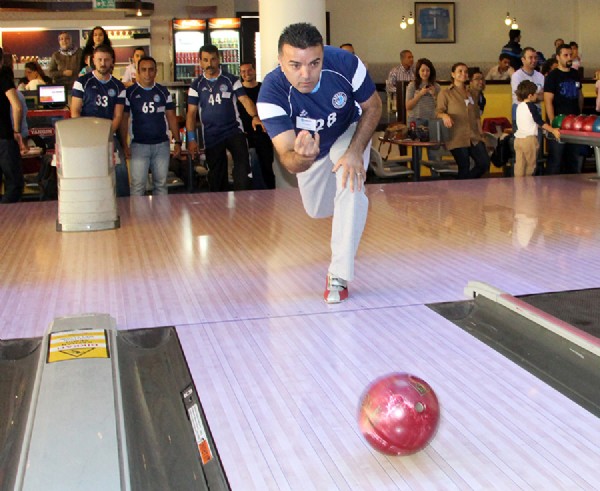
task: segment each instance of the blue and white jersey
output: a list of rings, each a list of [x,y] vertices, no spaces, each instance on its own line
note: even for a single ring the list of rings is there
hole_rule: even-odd
[[[275,68],[265,77],[259,93],[257,106],[259,115],[270,137],[274,138],[279,134],[292,129],[297,134],[305,128],[320,133],[320,152],[317,158],[320,159],[327,154],[335,141],[353,123],[359,120],[361,112],[359,104],[364,102],[372,96],[376,89],[363,63],[354,55],[344,50],[324,45],[323,65],[318,85],[312,93],[304,94],[296,90],[288,81],[280,67]]]
[[[188,104],[198,106],[200,119],[202,124],[205,147],[211,147],[222,142],[234,134],[243,132],[243,126],[237,108],[236,102],[239,97],[246,95],[240,79],[228,73],[222,71],[215,81],[211,81],[202,76],[193,81],[188,92]]]
[[[125,106],[124,111],[131,114],[132,142],[142,144],[158,144],[169,140],[168,131],[168,122],[166,116],[166,111],[175,109],[170,92],[162,85],[156,84],[150,88],[145,88],[136,83],[126,89]]]
[[[124,104],[125,92],[125,88],[122,82],[111,76],[108,81],[102,81],[95,77],[92,71],[76,79],[72,91],[72,97],[83,99],[83,104],[81,112],[81,116],[96,117],[113,120],[114,108],[116,104]]]

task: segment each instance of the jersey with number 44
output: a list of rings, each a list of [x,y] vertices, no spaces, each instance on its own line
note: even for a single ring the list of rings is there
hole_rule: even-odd
[[[361,112],[359,104],[370,98],[376,89],[363,63],[354,55],[344,50],[324,45],[323,64],[319,83],[312,93],[304,94],[293,88],[279,66],[266,76],[259,92],[257,107],[259,115],[271,139],[285,131],[294,130],[297,134],[304,129],[313,133],[318,132],[320,137],[320,152],[317,158],[320,159],[326,155],[337,138],[346,131],[349,126],[360,118]]]
[[[72,96],[83,100],[81,112],[81,116],[96,117],[113,120],[114,108],[116,104],[124,104],[125,100],[125,87],[123,83],[111,76],[108,81],[102,81],[95,77],[92,71],[76,79],[72,91]]]
[[[237,108],[236,102],[239,97],[247,95],[238,77],[222,71],[218,78],[213,81],[209,80],[202,76],[193,81],[188,91],[188,104],[198,106],[203,133],[205,146],[210,147],[220,143],[234,134],[243,132],[243,126]]]

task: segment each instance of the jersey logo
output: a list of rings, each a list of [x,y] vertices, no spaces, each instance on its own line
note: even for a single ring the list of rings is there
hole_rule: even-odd
[[[157,94],[155,94],[153,98],[154,102],[158,103],[159,101],[160,103],[160,96]]]
[[[113,97],[116,96],[116,91],[112,88],[111,87],[108,91],[108,93],[109,97]]]
[[[224,92],[228,91],[227,90],[227,85],[225,84],[221,84],[219,88],[219,91]]]
[[[332,104],[336,109],[340,109],[344,107],[346,105],[348,97],[347,96],[344,92],[338,92],[333,96],[332,100]]]

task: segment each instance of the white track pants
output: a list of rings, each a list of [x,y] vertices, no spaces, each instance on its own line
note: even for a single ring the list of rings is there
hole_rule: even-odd
[[[356,129],[356,124],[352,124],[334,143],[328,155],[314,163],[307,171],[297,174],[299,188],[305,210],[312,218],[325,218],[333,215],[332,225],[331,244],[332,257],[328,272],[335,276],[349,281],[354,278],[354,260],[366,221],[368,209],[368,200],[364,191],[364,183],[361,190],[357,191],[351,192],[348,181],[345,188],[341,187],[343,167],[339,168],[335,175],[332,171],[334,165],[345,152]],[[363,155],[364,168],[366,173],[370,151],[370,143]]]

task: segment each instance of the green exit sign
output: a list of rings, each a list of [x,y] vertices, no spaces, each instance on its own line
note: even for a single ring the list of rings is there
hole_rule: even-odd
[[[96,9],[115,9],[115,0],[94,0],[93,3],[93,7]]]

